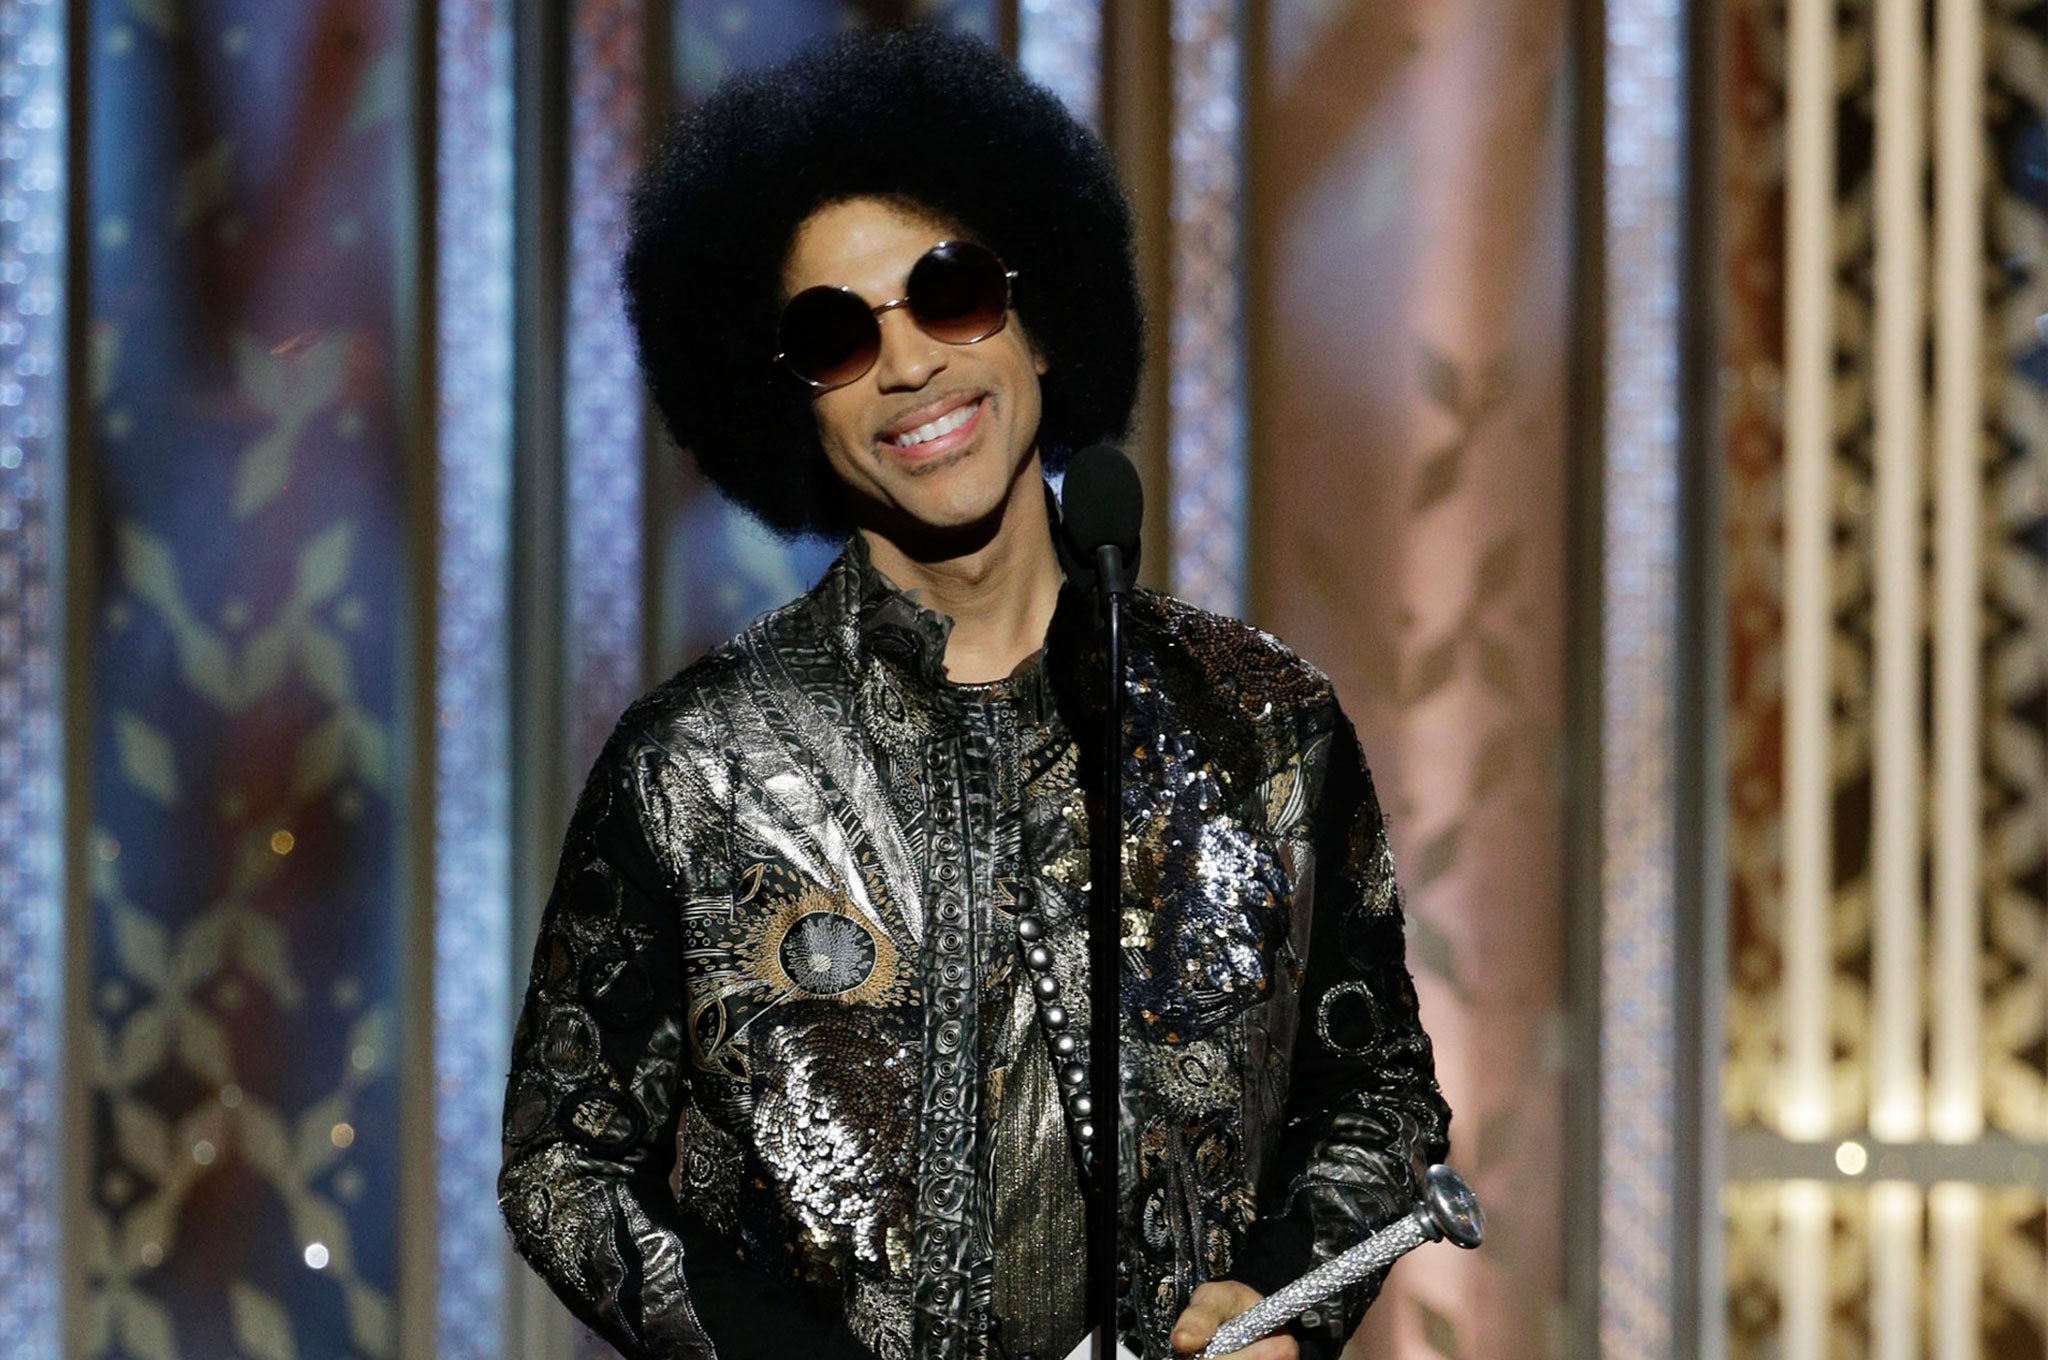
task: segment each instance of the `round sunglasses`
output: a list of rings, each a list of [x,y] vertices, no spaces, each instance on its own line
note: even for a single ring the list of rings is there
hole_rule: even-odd
[[[773,357],[815,390],[829,390],[857,381],[871,369],[881,351],[880,315],[904,307],[922,332],[948,344],[971,344],[999,333],[1005,326],[1010,302],[1010,282],[1017,277],[991,250],[972,241],[946,240],[926,251],[910,270],[904,296],[872,307],[857,293],[846,287],[819,285],[800,291],[785,306],[779,329],[780,352]]]

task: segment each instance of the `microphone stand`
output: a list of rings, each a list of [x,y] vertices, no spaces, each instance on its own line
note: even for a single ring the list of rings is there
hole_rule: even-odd
[[[1122,554],[1114,544],[1098,548],[1096,562],[1106,641],[1107,698],[1099,788],[1101,822],[1091,833],[1090,1010],[1090,1089],[1092,1094],[1091,1195],[1088,1205],[1088,1295],[1095,1360],[1116,1360],[1118,1349],[1118,1292],[1119,1148],[1121,1122],[1120,1017],[1123,743],[1125,685],[1121,606],[1127,585]]]

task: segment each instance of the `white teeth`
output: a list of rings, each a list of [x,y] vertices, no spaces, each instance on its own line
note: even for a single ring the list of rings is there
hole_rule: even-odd
[[[956,409],[937,419],[896,437],[891,441],[896,447],[906,448],[936,439],[961,427],[973,417],[979,406],[979,400]]]

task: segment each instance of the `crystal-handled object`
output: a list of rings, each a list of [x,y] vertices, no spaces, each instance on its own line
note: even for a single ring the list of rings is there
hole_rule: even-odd
[[[1244,1348],[1281,1327],[1312,1306],[1371,1276],[1408,1252],[1430,1241],[1447,1240],[1466,1249],[1478,1247],[1483,1237],[1484,1216],[1475,1193],[1459,1175],[1446,1166],[1436,1164],[1425,1173],[1422,1199],[1411,1213],[1368,1237],[1365,1241],[1288,1284],[1223,1324],[1200,1355],[1215,1358]]]

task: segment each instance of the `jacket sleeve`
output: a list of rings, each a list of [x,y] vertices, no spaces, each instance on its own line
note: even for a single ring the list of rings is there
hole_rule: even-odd
[[[1290,1078],[1278,1149],[1260,1182],[1262,1216],[1253,1226],[1232,1274],[1267,1294],[1410,1211],[1418,1196],[1417,1168],[1445,1159],[1450,1113],[1437,1087],[1431,1044],[1419,1021],[1417,997],[1404,957],[1403,917],[1385,821],[1353,727],[1332,700],[1334,725],[1318,797],[1309,812],[1313,860],[1297,889],[1296,907],[1311,914]],[[1370,1280],[1296,1325],[1305,1358],[1338,1353],[1379,1289],[1382,1277]]]
[[[628,741],[616,736],[593,771],[573,817],[540,929],[523,1009],[515,1034],[505,1113],[505,1158],[499,1178],[499,1201],[517,1249],[580,1319],[632,1360],[713,1355],[684,1284],[677,1207],[668,1183],[674,1160],[682,1005],[676,902],[650,851],[639,819],[637,781]]]

